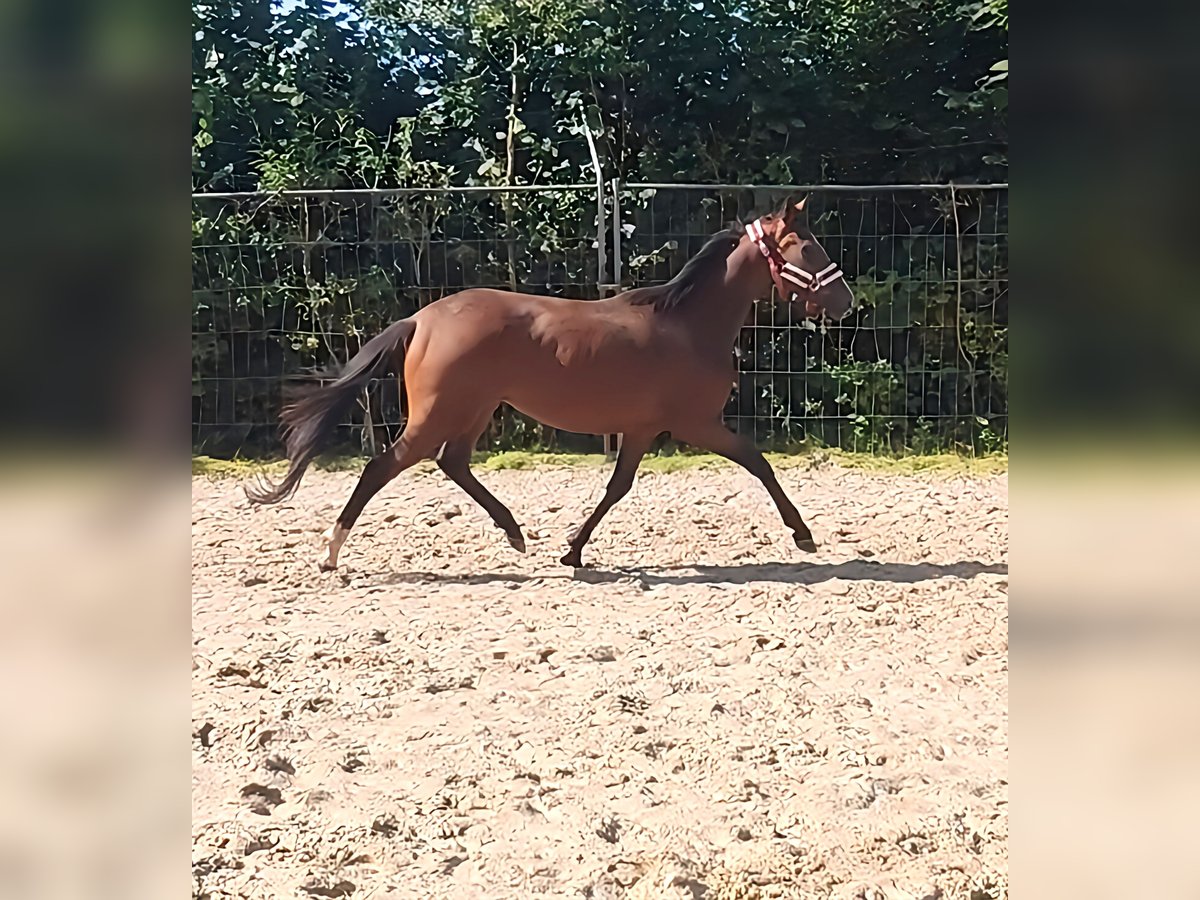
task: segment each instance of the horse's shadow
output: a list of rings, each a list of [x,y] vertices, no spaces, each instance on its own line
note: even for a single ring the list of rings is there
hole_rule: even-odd
[[[751,563],[733,566],[713,566],[653,567],[606,570],[578,570],[575,575],[576,580],[604,583],[632,577],[652,586],[699,584],[746,584],[757,582],[796,584],[815,584],[834,579],[881,581],[897,583],[913,583],[950,577],[966,580],[981,574],[1008,575],[1007,564],[989,564],[978,561],[965,561],[948,564],[920,563],[891,563],[860,559],[834,563]]]
[[[1008,575],[1008,565],[969,560],[947,564],[925,563],[894,563],[857,559],[835,563],[751,563],[729,566],[662,566],[564,570],[560,573],[538,574],[506,572],[464,574],[416,572],[396,573],[383,577],[376,584],[456,584],[475,585],[499,583],[522,584],[537,581],[575,581],[594,584],[614,583],[633,579],[649,586],[684,585],[748,584],[757,582],[808,585],[835,579],[886,582],[908,584],[950,577],[967,580],[982,574]]]

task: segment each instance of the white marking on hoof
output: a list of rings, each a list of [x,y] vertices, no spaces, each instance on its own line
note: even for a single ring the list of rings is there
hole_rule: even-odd
[[[320,535],[327,545],[327,558],[320,563],[320,569],[327,571],[337,569],[337,558],[341,548],[350,530],[335,524]]]

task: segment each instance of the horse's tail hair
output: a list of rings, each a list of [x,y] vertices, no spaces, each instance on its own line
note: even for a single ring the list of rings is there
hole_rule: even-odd
[[[289,497],[296,491],[307,468],[319,451],[325,438],[346,413],[363,386],[387,367],[397,349],[408,347],[416,328],[416,322],[410,318],[395,322],[364,345],[356,355],[350,359],[335,381],[326,385],[308,386],[290,391],[280,415],[281,432],[290,466],[286,475],[278,485],[266,482],[244,488],[249,500],[257,505],[277,503]]]

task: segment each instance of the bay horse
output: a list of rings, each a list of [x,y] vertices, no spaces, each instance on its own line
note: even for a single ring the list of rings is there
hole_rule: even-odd
[[[345,539],[369,500],[394,477],[421,460],[434,457],[440,469],[487,512],[518,552],[526,551],[522,531],[510,510],[476,479],[470,468],[471,453],[501,402],[550,427],[579,433],[624,435],[615,466],[602,500],[569,539],[563,564],[580,568],[584,546],[607,511],[629,491],[642,458],[661,433],[741,464],[764,484],[800,550],[815,551],[813,536],[753,441],[726,428],[721,416],[736,379],[734,344],[755,300],[768,294],[772,285],[793,303],[801,298],[807,316],[840,319],[852,308],[854,298],[840,270],[797,214],[804,210],[803,199],[744,225],[736,224],[716,235],[667,284],[633,289],[603,300],[579,300],[474,288],[443,297],[390,326],[363,345],[332,384],[301,390],[281,411],[281,429],[291,467],[279,484],[245,488],[252,503],[276,503],[294,494],[323,437],[340,422],[366,383],[386,370],[402,374],[410,411],[402,436],[367,465],[343,510],[323,537],[328,553],[319,568],[333,570]]]

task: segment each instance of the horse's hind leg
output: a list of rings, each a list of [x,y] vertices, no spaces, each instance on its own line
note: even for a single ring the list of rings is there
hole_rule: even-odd
[[[330,571],[336,568],[338,555],[350,530],[371,498],[389,482],[403,471],[422,459],[430,457],[438,445],[431,439],[422,438],[428,431],[414,425],[411,420],[404,434],[387,450],[367,463],[351,496],[334,524],[322,535],[327,545],[327,558],[320,563],[321,570]]]
[[[522,554],[527,548],[520,528],[510,510],[480,483],[470,469],[470,456],[477,438],[476,434],[474,437],[460,438],[446,443],[436,461],[442,471],[484,509],[500,529],[505,533],[510,544]]]

